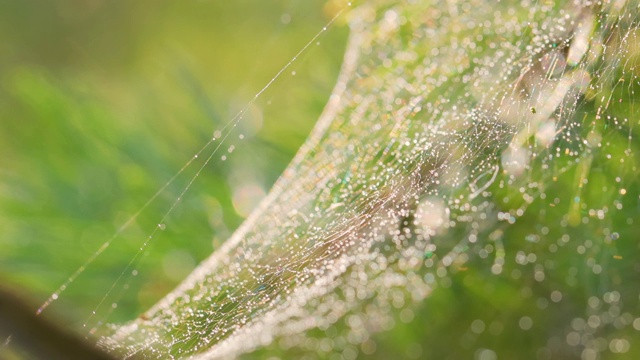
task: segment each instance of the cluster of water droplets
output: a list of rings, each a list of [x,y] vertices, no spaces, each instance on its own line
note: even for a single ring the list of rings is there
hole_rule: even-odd
[[[352,32],[340,79],[313,133],[262,203],[228,241],[192,273],[176,290],[130,324],[114,327],[113,334],[100,340],[103,347],[125,356],[226,358],[253,351],[300,357],[336,356],[351,360],[361,355],[383,354],[385,350],[377,335],[404,325],[428,329],[422,305],[433,293],[454,287],[477,289],[470,299],[496,296],[501,285],[516,290],[519,304],[533,303],[526,314],[494,308],[494,318],[476,317],[455,345],[482,360],[494,359],[501,352],[490,339],[537,331],[545,341],[528,345],[541,359],[554,357],[596,359],[604,352],[628,354],[640,328],[637,247],[632,238],[638,218],[637,120],[633,117],[640,62],[638,3],[631,1],[377,1],[362,3],[349,14]],[[434,354],[439,345],[428,338],[406,347],[406,357]]]

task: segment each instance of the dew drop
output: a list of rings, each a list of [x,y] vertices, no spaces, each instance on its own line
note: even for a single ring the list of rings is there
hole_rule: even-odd
[[[531,318],[527,316],[523,316],[519,321],[519,327],[523,330],[528,330],[532,328],[533,322]]]

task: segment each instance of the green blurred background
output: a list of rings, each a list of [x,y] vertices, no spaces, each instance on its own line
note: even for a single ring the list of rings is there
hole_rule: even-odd
[[[331,19],[341,4],[324,0],[214,1],[24,1],[0,1],[0,266],[0,280],[39,305],[151,198],[223,126]],[[123,322],[155,303],[226,239],[264,195],[294,155],[323,109],[338,74],[348,32],[340,18],[252,107],[164,223],[165,230],[157,233],[142,256],[137,276],[124,276],[92,321]],[[213,147],[209,149],[156,199],[62,295],[46,312],[65,319],[63,325],[80,328],[179,195]],[[116,301],[118,308],[112,313],[107,309]]]

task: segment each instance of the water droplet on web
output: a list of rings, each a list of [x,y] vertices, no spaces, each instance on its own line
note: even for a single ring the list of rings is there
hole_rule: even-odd
[[[532,328],[533,324],[533,322],[531,318],[527,316],[523,316],[525,317],[520,318],[519,323],[520,328],[523,330],[528,330]]]
[[[437,231],[449,221],[449,210],[441,199],[432,197],[422,200],[417,208],[414,222],[421,230],[425,237],[435,235]]]
[[[529,162],[527,152],[524,148],[517,146],[511,146],[506,150],[504,151],[501,158],[502,162],[502,166],[507,173],[517,176],[521,175],[524,171]]]
[[[496,352],[492,350],[488,349],[480,349],[475,352],[475,359],[478,360],[497,360],[498,358]]]
[[[161,223],[157,225],[160,230],[165,230],[166,228],[166,224],[162,223]]]
[[[286,25],[290,23],[291,21],[291,15],[287,13],[283,13],[285,14],[282,14],[280,19],[282,24]]]

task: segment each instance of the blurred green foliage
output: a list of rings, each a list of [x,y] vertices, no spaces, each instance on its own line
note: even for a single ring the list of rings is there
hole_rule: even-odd
[[[139,1],[28,1],[0,1],[0,192],[0,278],[32,296],[34,302],[43,301],[154,195],[221,128],[326,24],[333,14],[323,1]],[[339,24],[326,33],[254,104],[165,222],[166,229],[155,236],[135,267],[140,275],[124,277],[130,288],[123,291],[121,282],[105,302],[107,307],[123,293],[117,309],[107,321],[120,322],[133,317],[167,293],[238,226],[259,197],[265,193],[291,159],[322,110],[335,81],[346,42],[347,28]],[[209,149],[162,193],[67,290],[47,311],[65,317],[77,328],[85,321],[189,182],[213,147]]]
[[[0,5],[0,152],[0,275],[9,282],[32,293],[37,300],[43,300],[108,239],[262,88],[329,19],[323,1],[151,2],[50,2],[22,1]],[[547,197],[536,198],[512,226],[496,224],[500,241],[483,234],[507,260],[499,277],[490,270],[494,257],[473,256],[465,266],[452,268],[447,276],[437,280],[436,291],[416,307],[397,314],[394,330],[381,333],[361,345],[363,355],[374,348],[377,358],[482,358],[482,348],[492,349],[503,358],[581,358],[580,350],[566,347],[577,321],[604,314],[613,320],[591,337],[628,339],[633,346],[639,340],[636,329],[638,274],[636,224],[638,220],[637,141],[626,140],[638,135],[637,126],[616,123],[616,118],[634,118],[635,94],[632,87],[615,87],[615,79],[637,82],[635,69],[613,66],[610,60],[604,64],[598,98],[586,94],[575,117],[590,125],[575,130],[571,138],[558,141],[558,147],[577,156],[557,156],[546,171],[541,171],[547,160],[536,159],[526,180],[503,188],[496,183],[489,188],[500,212],[510,213],[522,205],[521,188],[540,178]],[[251,109],[166,221],[162,220],[204,159],[185,171],[62,296],[52,310],[81,325],[123,271],[129,284],[113,315],[103,309],[97,316],[117,323],[131,318],[167,293],[238,226],[254,202],[250,199],[267,191],[299,147],[325,104],[338,72],[347,30],[338,26],[321,38],[321,44],[307,53]],[[159,231],[141,258],[137,277],[130,277],[126,266],[161,220],[163,231]],[[348,327],[340,321],[326,330],[311,329],[314,338],[331,340]],[[587,139],[594,130],[604,138],[604,148],[591,150],[570,140]],[[249,356],[280,354],[294,358],[298,349],[279,349],[276,343]],[[517,262],[519,252],[526,258],[534,255],[545,267],[544,281],[537,280],[534,261]],[[607,119],[594,118],[606,97],[620,100],[607,107]],[[103,304],[107,309],[123,289],[119,284]],[[472,244],[459,252],[482,253],[482,244]],[[612,212],[604,218],[596,213],[604,208]],[[450,243],[437,245],[449,251]],[[589,181],[580,183],[583,172]],[[628,356],[639,352],[634,346]]]

